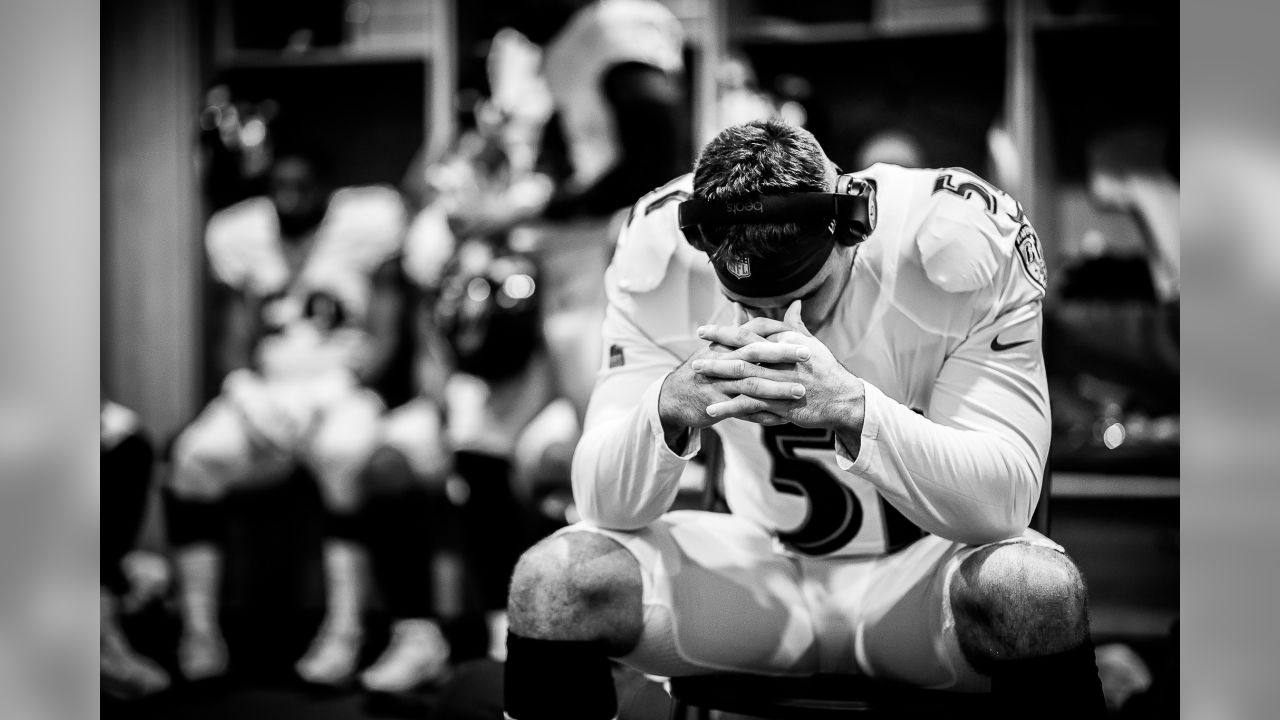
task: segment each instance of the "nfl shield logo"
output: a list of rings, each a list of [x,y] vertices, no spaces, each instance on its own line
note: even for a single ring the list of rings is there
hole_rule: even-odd
[[[751,268],[748,258],[734,257],[728,260],[725,264],[725,269],[736,278],[740,279],[744,279],[751,276]]]

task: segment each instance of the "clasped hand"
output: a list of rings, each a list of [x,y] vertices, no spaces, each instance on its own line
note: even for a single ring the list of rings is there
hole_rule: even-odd
[[[760,317],[738,326],[707,325],[699,329],[699,336],[711,342],[708,347],[695,352],[667,378],[659,397],[659,413],[666,429],[704,428],[731,416],[766,426],[793,423],[800,426],[838,429],[847,421],[862,414],[863,382],[840,365],[828,348],[808,331],[801,318],[801,301],[792,302],[782,321]]]

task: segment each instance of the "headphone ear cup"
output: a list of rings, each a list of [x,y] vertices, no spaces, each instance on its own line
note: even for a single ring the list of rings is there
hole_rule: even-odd
[[[874,231],[876,220],[876,189],[874,180],[867,180],[859,177],[853,173],[844,173],[837,178],[836,187],[836,193],[842,195],[851,195],[863,197],[867,204],[865,222],[867,226],[865,234],[858,229],[857,224],[849,222],[837,222],[841,227],[837,227],[837,238],[840,243],[847,246],[852,246],[864,241],[869,234]]]

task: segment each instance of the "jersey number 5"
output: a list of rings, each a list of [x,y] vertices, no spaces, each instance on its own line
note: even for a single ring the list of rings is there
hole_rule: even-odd
[[[1026,215],[1020,203],[1015,202],[1005,193],[963,168],[949,168],[950,172],[940,175],[935,181],[933,193],[946,192],[961,198],[976,197],[982,201],[988,213],[995,216],[999,208],[999,197],[1007,198],[1015,207],[1018,214],[1006,213],[1015,223],[1025,223]]]
[[[854,539],[863,524],[863,509],[860,501],[851,489],[830,474],[820,462],[797,456],[796,451],[802,449],[832,450],[835,436],[831,430],[788,425],[764,428],[764,443],[773,461],[772,486],[781,493],[804,496],[808,502],[806,519],[795,530],[779,533],[779,538],[797,551],[811,555],[824,555],[840,549]]]

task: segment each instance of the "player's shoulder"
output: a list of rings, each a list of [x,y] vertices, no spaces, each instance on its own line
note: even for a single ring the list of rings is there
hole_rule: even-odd
[[[619,234],[615,253],[606,274],[606,290],[611,310],[620,314],[650,337],[664,343],[675,338],[691,337],[697,325],[708,321],[726,303],[706,255],[692,247],[685,239],[678,226],[678,206],[692,194],[692,176],[685,175],[675,179],[641,198],[630,211]]]
[[[406,210],[400,194],[390,187],[378,185],[342,188],[334,193],[329,206],[329,214],[333,221],[351,229],[381,236],[394,236],[402,231],[405,221]]]
[[[239,287],[247,283],[256,270],[270,264],[270,259],[279,252],[279,238],[278,221],[272,204],[267,197],[252,197],[220,210],[211,216],[206,229],[206,248],[213,271],[218,280],[233,287]]]
[[[705,255],[695,250],[685,242],[678,225],[678,206],[692,196],[692,173],[677,177],[643,196],[630,209],[618,235],[612,266],[614,270],[613,276],[619,289],[631,293],[646,293],[657,289],[675,266],[692,262],[699,257],[705,260]]]
[[[400,195],[394,189],[384,186],[343,187],[331,197],[325,221],[325,251],[346,256],[355,256],[369,264],[378,264],[394,257],[402,250],[406,220],[406,210]]]
[[[977,292],[1002,287],[1009,282],[1012,271],[1020,268],[1031,286],[1044,290],[1044,267],[1038,239],[1020,204],[1009,194],[975,173],[963,168],[913,169],[874,165],[872,175],[882,178],[878,186],[882,222],[888,221],[905,262],[918,265],[930,283],[949,293]]]
[[[274,240],[278,232],[273,206],[267,197],[259,196],[246,199],[213,213],[209,220],[206,231],[206,238],[211,250],[234,250]]]

